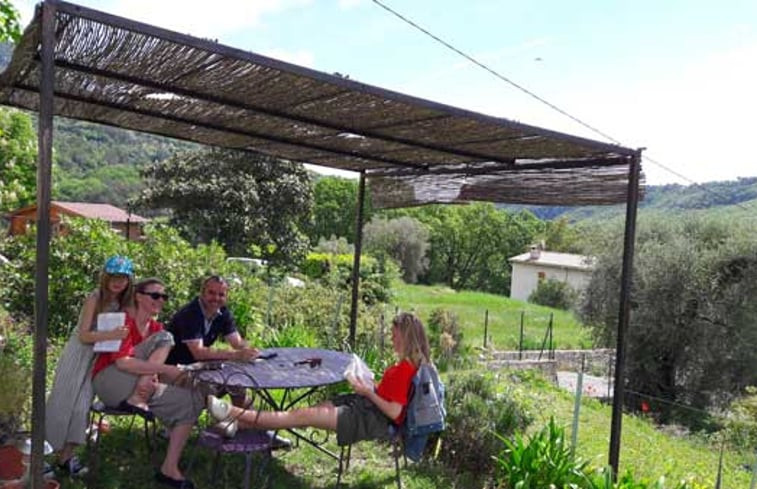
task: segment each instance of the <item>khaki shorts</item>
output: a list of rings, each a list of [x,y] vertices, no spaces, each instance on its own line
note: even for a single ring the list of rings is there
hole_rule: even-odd
[[[381,439],[389,438],[389,429],[392,422],[378,407],[365,397],[355,394],[346,394],[331,400],[337,408],[337,442],[339,446],[345,446],[362,440]]]

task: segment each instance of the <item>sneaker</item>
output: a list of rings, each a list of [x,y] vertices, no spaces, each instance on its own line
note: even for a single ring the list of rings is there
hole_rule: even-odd
[[[82,464],[76,456],[73,456],[64,462],[58,465],[59,470],[65,474],[72,477],[80,477],[86,475],[88,472],[88,468]]]
[[[291,449],[293,444],[291,440],[281,436],[272,431],[269,431],[268,434],[271,438],[271,449],[275,450],[280,449]]]
[[[227,438],[232,438],[235,436],[238,429],[238,422],[235,420],[228,420],[224,421],[220,421],[211,427],[216,431],[220,433]]]
[[[212,395],[207,395],[207,407],[208,411],[215,419],[219,421],[223,421],[230,417],[231,409],[231,405],[227,402],[216,397]]]

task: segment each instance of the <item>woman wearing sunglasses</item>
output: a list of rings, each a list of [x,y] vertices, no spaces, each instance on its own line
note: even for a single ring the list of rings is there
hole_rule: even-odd
[[[125,326],[109,331],[96,331],[97,319],[99,313],[122,311],[130,301],[133,287],[133,264],[129,258],[121,256],[113,256],[108,258],[101,273],[98,288],[88,295],[81,310],[76,328],[66,344],[58,362],[52,389],[47,401],[46,438],[58,453],[59,469],[72,477],[86,474],[86,467],[82,465],[74,454],[75,447],[86,442],[86,430],[88,426],[88,414],[93,398],[91,374],[94,359],[93,344],[100,341],[120,340],[126,337],[128,331]]]
[[[158,378],[174,381],[182,372],[175,366],[164,363],[174,343],[173,337],[155,318],[168,298],[164,285],[159,279],[149,278],[136,283],[133,307],[128,309],[126,323],[128,334],[122,342],[119,351],[111,353],[101,353],[96,360],[93,372],[94,391],[107,406],[119,406],[130,396],[141,379],[148,378],[154,383],[153,395],[147,400],[148,409],[170,430],[169,441],[165,458],[155,477],[158,482],[179,489],[193,489],[193,484],[183,476],[178,466],[181,454],[197,418],[204,407],[204,401],[201,393],[174,385],[160,383]]]

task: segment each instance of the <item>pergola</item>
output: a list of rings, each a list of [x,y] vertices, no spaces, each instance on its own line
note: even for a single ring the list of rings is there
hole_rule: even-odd
[[[270,155],[282,159],[359,172],[360,180],[355,242],[350,340],[354,341],[357,310],[363,203],[366,181],[371,188],[374,205],[381,208],[438,203],[458,203],[474,201],[554,205],[586,205],[627,203],[618,329],[610,462],[617,474],[623,397],[624,335],[628,322],[635,224],[641,174],[641,151],[578,137],[421,99],[276,60],[271,58],[57,0],[45,0],[40,6],[17,46],[10,65],[0,77],[0,103],[39,112],[39,158],[37,188],[38,223],[35,289],[35,332],[32,435],[33,447],[33,487],[41,489],[48,303],[49,220],[53,114],[215,146]]]

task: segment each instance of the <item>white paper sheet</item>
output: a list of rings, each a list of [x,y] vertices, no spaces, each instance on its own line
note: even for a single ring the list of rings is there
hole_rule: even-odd
[[[121,312],[117,312],[113,313],[102,313],[97,316],[97,331],[111,331],[125,324],[125,313]],[[104,341],[96,342],[93,349],[96,352],[114,352],[118,351],[121,345],[121,340],[110,340]]]

